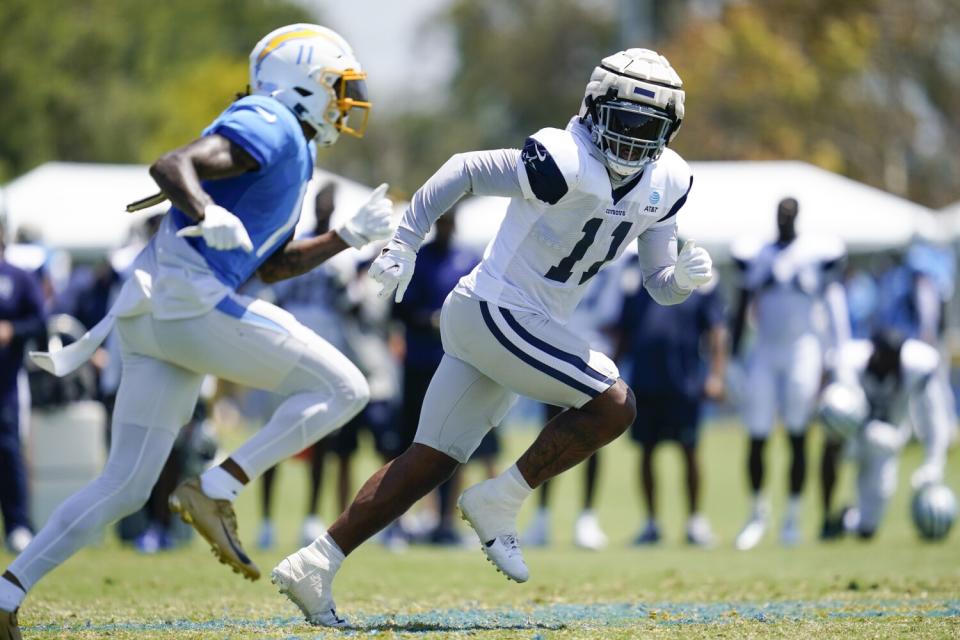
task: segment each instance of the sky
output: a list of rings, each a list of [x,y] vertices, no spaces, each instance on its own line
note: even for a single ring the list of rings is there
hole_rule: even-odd
[[[377,2],[330,0],[302,0],[302,4],[318,13],[321,23],[337,31],[351,43],[359,60],[368,74],[368,85],[371,97],[378,112],[395,112],[421,106],[442,90],[456,62],[456,55],[451,33],[438,27],[432,17],[449,5],[449,0],[412,0]]]

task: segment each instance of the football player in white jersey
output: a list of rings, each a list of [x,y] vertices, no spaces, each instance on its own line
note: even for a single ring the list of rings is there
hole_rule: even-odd
[[[366,119],[365,76],[348,43],[336,33],[318,25],[298,24],[277,29],[259,42],[250,56],[250,85],[254,94],[238,98],[195,141],[166,154],[151,166],[151,174],[163,192],[147,201],[172,201],[159,231],[136,260],[134,270],[105,319],[77,342],[56,352],[31,354],[37,364],[60,376],[83,364],[115,325],[123,348],[123,370],[112,421],[111,453],[101,475],[64,502],[0,579],[0,639],[20,638],[15,613],[27,589],[85,545],[98,538],[106,525],[138,509],[147,499],[179,431],[192,414],[205,373],[244,385],[269,390],[285,397],[269,422],[220,464],[174,490],[170,504],[209,541],[220,560],[248,578],[257,579],[259,570],[240,545],[232,502],[245,483],[344,424],[363,408],[370,394],[362,373],[340,352],[277,306],[236,294],[236,288],[256,272],[270,282],[306,272],[346,248],[389,236],[392,205],[383,195],[386,184],[341,227],[310,239],[292,240],[306,185],[312,175],[317,144],[332,145],[341,133],[361,134]]]
[[[798,203],[794,198],[784,198],[777,207],[778,239],[766,245],[750,260],[735,259],[742,272],[741,293],[733,328],[733,355],[737,354],[742,341],[748,308],[753,304],[756,320],[756,339],[746,364],[745,387],[750,390],[741,400],[744,421],[749,435],[748,471],[753,497],[751,516],[735,541],[737,549],[748,550],[759,544],[767,528],[769,507],[762,493],[764,478],[764,448],[774,425],[778,408],[789,437],[791,456],[788,505],[781,532],[781,543],[795,545],[800,539],[799,519],[801,494],[806,475],[805,434],[814,410],[824,370],[824,349],[831,353],[849,338],[850,332],[844,292],[839,279],[845,252],[840,240],[798,236],[796,230]],[[824,314],[830,329],[824,332]]]
[[[833,538],[847,531],[867,540],[874,535],[897,484],[897,456],[912,435],[907,413],[918,425],[925,449],[924,461],[912,474],[911,483],[916,490],[925,484],[942,482],[951,432],[953,428],[950,401],[938,377],[940,357],[936,349],[917,339],[905,339],[896,331],[882,330],[875,333],[870,340],[853,340],[840,348],[835,369],[836,381],[824,390],[821,416],[827,427],[828,438],[825,444],[823,496],[824,512],[823,538]],[[835,487],[837,466],[845,444],[849,455],[857,464],[857,505],[830,518],[830,507]]]
[[[371,275],[400,300],[412,275],[417,253],[433,221],[468,193],[511,197],[505,218],[480,263],[449,295],[440,316],[444,356],[425,396],[414,445],[371,477],[325,536],[280,562],[272,578],[314,624],[343,624],[334,611],[331,583],[345,555],[400,515],[467,461],[485,433],[499,424],[519,394],[567,409],[547,424],[531,446],[505,473],[467,489],[458,502],[461,513],[479,535],[486,557],[510,579],[523,583],[529,576],[518,544],[516,518],[524,499],[543,482],[578,463],[625,431],[636,415],[632,394],[609,357],[590,349],[585,339],[564,326],[595,274],[621,255],[628,243],[637,238],[640,264],[647,289],[660,304],[677,304],[711,277],[710,255],[690,242],[677,252],[676,216],[693,184],[689,165],[666,146],[679,129],[684,113],[681,80],[665,58],[647,49],[631,49],[607,57],[593,70],[580,111],[564,129],[544,128],[527,139],[522,150],[504,149],[456,154],[416,192],[396,234],[371,268]]]

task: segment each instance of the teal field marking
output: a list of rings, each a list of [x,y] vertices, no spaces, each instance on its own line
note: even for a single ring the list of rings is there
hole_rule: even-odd
[[[511,608],[462,610],[458,609],[437,610],[407,615],[356,615],[351,618],[352,627],[338,635],[349,635],[385,631],[401,634],[511,630],[560,630],[568,628],[617,628],[628,627],[642,621],[659,625],[720,625],[746,620],[759,622],[812,621],[827,619],[872,619],[897,617],[950,618],[960,617],[960,600],[905,599],[895,600],[842,601],[777,601],[762,603],[677,603],[671,602],[647,604],[616,603],[583,605],[573,604],[557,604],[532,607],[528,610]],[[242,619],[223,619],[204,621],[168,620],[145,623],[127,623],[64,625],[41,625],[24,628],[33,632],[92,632],[96,633],[186,631],[251,631],[290,628],[304,625],[301,617],[274,617],[260,620]]]

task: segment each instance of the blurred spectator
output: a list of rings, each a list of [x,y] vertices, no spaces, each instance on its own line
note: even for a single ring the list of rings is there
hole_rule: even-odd
[[[845,275],[844,286],[846,290],[851,329],[851,336],[856,339],[868,337],[871,333],[879,303],[879,293],[877,281],[869,271],[862,269],[851,269]]]
[[[835,353],[849,338],[850,330],[845,291],[839,281],[845,259],[845,248],[840,240],[797,234],[798,202],[793,198],[784,198],[778,204],[776,213],[777,239],[751,256],[740,255],[735,262],[742,271],[732,337],[732,352],[737,358],[745,331],[748,312],[752,307],[756,318],[756,340],[747,359],[745,384],[749,391],[739,399],[749,439],[747,469],[752,499],[750,516],[734,542],[739,550],[753,549],[763,539],[769,524],[771,510],[764,492],[765,472],[764,451],[779,412],[788,435],[790,452],[787,507],[780,532],[780,543],[791,546],[801,542],[801,498],[807,475],[806,434],[813,415],[825,371],[829,369]]]
[[[3,234],[0,228],[0,510],[2,514],[6,544],[11,552],[19,554],[32,539],[32,528],[28,516],[27,481],[21,442],[21,426],[30,408],[23,367],[25,344],[31,340],[41,340],[45,333],[42,291],[39,284],[31,274],[8,263],[4,258]]]
[[[648,520],[635,539],[634,544],[656,544],[662,538],[657,508],[653,461],[654,451],[661,442],[673,440],[680,445],[685,463],[688,515],[686,538],[688,543],[701,546],[711,546],[715,538],[708,521],[700,510],[701,474],[697,456],[700,422],[704,399],[719,401],[724,397],[727,353],[727,332],[723,302],[715,281],[693,292],[685,302],[671,306],[658,305],[641,286],[625,299],[620,323],[621,337],[618,351],[630,371],[629,382],[636,396],[637,416],[630,432],[632,439],[642,447],[641,482]]]
[[[622,261],[597,273],[593,278],[586,293],[567,324],[575,333],[586,337],[591,348],[613,357],[615,349],[611,331],[618,320],[623,301],[622,279],[624,262]],[[597,550],[606,546],[608,540],[594,511],[594,503],[597,487],[600,453],[596,452],[584,462],[584,486],[582,508],[574,524],[574,545],[586,549]],[[551,481],[547,481],[541,486],[539,494],[539,506],[532,522],[523,535],[523,544],[530,546],[544,546],[549,543],[550,533],[549,501]],[[548,421],[560,414],[562,410],[548,405],[545,416]]]
[[[342,353],[350,354],[344,327],[346,310],[349,305],[346,299],[346,280],[352,277],[352,263],[339,256],[302,275],[278,282],[268,288],[256,279],[245,285],[245,294],[272,300],[278,306],[294,315],[299,322],[312,330]],[[324,468],[325,455],[347,426],[321,440],[300,455],[309,462],[307,503],[300,533],[300,543],[307,545],[323,533],[324,527],[318,514]],[[273,547],[275,540],[275,528],[272,520],[274,483],[278,467],[273,467],[264,473],[262,479],[261,509],[262,517],[258,546],[264,549]],[[315,198],[315,225],[310,235],[320,235],[329,230],[330,221],[335,209],[336,183],[330,182],[319,188]],[[271,416],[282,398],[265,391],[253,390],[250,399],[258,408],[256,412],[263,423]],[[340,494],[347,492],[349,468],[340,458]],[[347,498],[341,497],[341,506],[345,505]]]
[[[470,272],[480,262],[480,257],[470,251],[454,246],[453,239],[456,229],[456,210],[451,210],[436,221],[434,241],[424,245],[418,254],[417,267],[403,300],[394,307],[394,317],[403,323],[404,331],[402,403],[400,425],[400,439],[393,455],[397,455],[412,444],[418,425],[421,406],[431,379],[443,356],[439,322],[441,309],[447,296],[462,277]],[[453,520],[454,503],[461,477],[459,469],[452,478],[438,488],[439,516],[436,526],[429,534],[429,541],[438,544],[459,544]],[[489,472],[492,468],[492,461],[500,450],[495,430],[491,431],[481,442],[470,461],[485,461]]]

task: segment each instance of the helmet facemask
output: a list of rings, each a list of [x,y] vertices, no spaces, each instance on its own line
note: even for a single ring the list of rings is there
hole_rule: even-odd
[[[659,158],[668,142],[675,120],[668,112],[653,106],[625,100],[611,99],[596,100],[593,111],[594,138],[610,169],[622,176],[629,176],[641,171],[646,164]]]
[[[299,97],[291,107],[295,114],[316,131],[315,141],[323,147],[334,143],[342,133],[358,138],[364,135],[372,103],[368,99],[366,83],[366,73],[352,70],[319,69],[310,74],[314,91],[298,85],[294,89]]]

